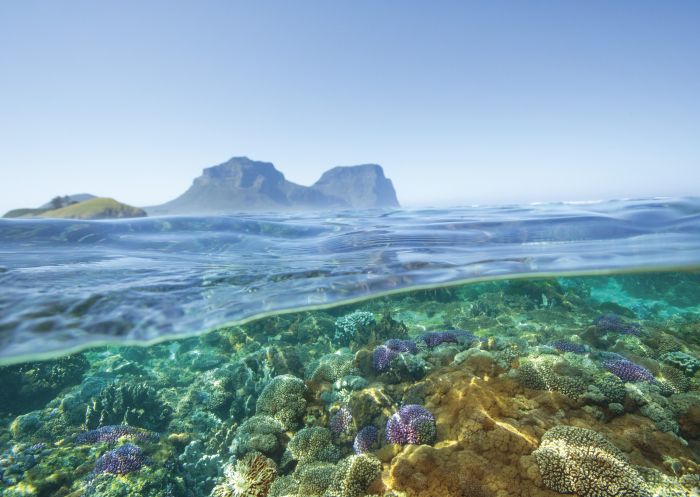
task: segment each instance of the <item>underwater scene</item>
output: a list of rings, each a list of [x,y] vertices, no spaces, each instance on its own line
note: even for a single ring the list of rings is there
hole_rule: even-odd
[[[688,198],[445,209],[157,218],[103,221],[22,219],[0,220],[0,492],[3,497],[484,497],[576,495],[582,497],[700,496],[700,200]]]
[[[607,275],[504,279],[400,293],[323,309],[277,315],[147,347],[117,346],[94,348],[48,360],[4,365],[0,370],[0,479],[3,496],[237,497],[484,496],[700,496],[700,273],[688,270]]]

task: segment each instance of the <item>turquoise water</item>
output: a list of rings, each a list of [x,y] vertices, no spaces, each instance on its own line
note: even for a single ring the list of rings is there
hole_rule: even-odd
[[[0,385],[0,488],[3,496],[293,496],[350,497],[370,495],[413,496],[700,495],[700,202],[694,198],[416,211],[152,219],[112,222],[0,220]]]

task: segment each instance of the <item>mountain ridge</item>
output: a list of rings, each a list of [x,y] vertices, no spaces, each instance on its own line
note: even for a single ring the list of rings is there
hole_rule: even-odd
[[[166,203],[143,208],[151,215],[221,213],[235,211],[339,209],[364,209],[388,207],[400,207],[391,181],[384,176],[383,169],[378,164],[366,164],[354,166],[339,166],[326,171],[317,182],[310,186],[299,185],[288,180],[272,163],[252,160],[244,156],[237,156],[217,165],[205,168],[200,176],[196,177],[189,188],[181,195]]]

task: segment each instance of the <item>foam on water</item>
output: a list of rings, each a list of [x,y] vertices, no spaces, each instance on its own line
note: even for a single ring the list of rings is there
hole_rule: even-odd
[[[410,289],[521,275],[579,274],[669,268],[692,268],[700,265],[700,198],[614,201],[590,204],[554,204],[471,208],[387,211],[154,218],[114,221],[46,220],[0,220],[0,363],[15,362],[107,342],[146,342],[198,333],[224,324],[282,311],[325,306]]]

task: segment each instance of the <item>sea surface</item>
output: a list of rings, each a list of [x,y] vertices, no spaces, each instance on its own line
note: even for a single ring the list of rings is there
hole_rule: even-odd
[[[666,198],[598,202],[329,213],[244,214],[210,217],[169,217],[111,221],[1,219],[0,226],[0,496],[211,497],[512,496],[700,496],[700,198]]]

